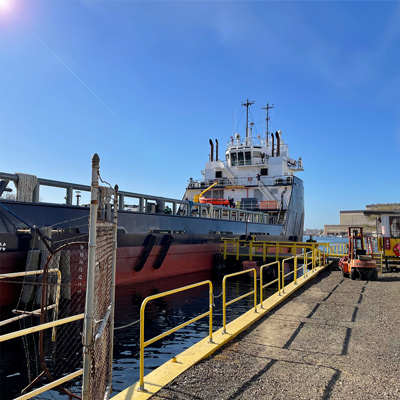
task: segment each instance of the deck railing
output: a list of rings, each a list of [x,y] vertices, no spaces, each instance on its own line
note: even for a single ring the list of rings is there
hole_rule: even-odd
[[[132,212],[149,213],[166,214],[180,216],[186,216],[248,222],[262,224],[273,224],[277,223],[277,219],[261,211],[253,211],[208,204],[195,203],[187,200],[180,200],[125,191],[119,191],[119,203],[118,207],[119,211]],[[37,183],[32,196],[32,203],[44,203],[40,199],[40,190],[42,186],[65,189],[65,196],[59,204],[63,204],[69,206],[73,206],[74,190],[76,195],[77,191],[90,193],[91,187],[87,185],[83,185],[59,181],[37,178]],[[18,175],[0,172],[0,180],[18,182]],[[76,206],[83,207],[88,205],[78,205]]]

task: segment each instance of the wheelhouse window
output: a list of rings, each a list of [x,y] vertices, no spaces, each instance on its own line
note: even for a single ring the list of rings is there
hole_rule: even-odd
[[[400,217],[391,217],[389,218],[390,224],[390,236],[393,238],[400,238]]]
[[[239,152],[238,155],[238,165],[243,166],[244,164],[244,159],[243,152]]]
[[[247,165],[251,165],[251,152],[245,152],[245,164]]]
[[[231,165],[233,166],[237,165],[237,155],[236,153],[232,153],[231,156]]]

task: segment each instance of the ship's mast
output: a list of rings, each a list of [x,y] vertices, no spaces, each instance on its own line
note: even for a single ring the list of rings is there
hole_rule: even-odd
[[[262,108],[265,110],[267,110],[266,123],[266,136],[267,148],[269,148],[269,119],[270,121],[269,113],[269,109],[275,108],[274,107],[274,105],[272,103],[271,107],[267,101],[267,106]]]
[[[248,98],[247,99],[246,103],[243,103],[240,105],[245,106],[246,106],[247,111],[246,120],[246,139],[250,138],[249,137],[248,122],[248,118],[249,106],[255,103],[253,102],[255,101],[251,102],[250,102]]]

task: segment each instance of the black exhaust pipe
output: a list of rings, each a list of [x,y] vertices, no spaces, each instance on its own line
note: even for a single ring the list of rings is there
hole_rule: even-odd
[[[272,155],[270,156],[274,157],[274,135],[275,134],[271,133],[272,141]]]
[[[213,147],[213,143],[211,139],[209,141],[211,148],[210,161],[213,161],[213,154],[214,152]]]
[[[215,140],[216,144],[216,161],[218,161],[218,140],[217,139]]]
[[[278,132],[275,133],[277,141],[276,156],[279,157],[280,155],[280,136]]]

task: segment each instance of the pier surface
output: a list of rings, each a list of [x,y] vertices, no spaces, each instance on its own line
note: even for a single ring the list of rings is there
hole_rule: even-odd
[[[380,273],[378,281],[353,281],[342,277],[340,272],[327,269],[317,276],[314,283],[308,283],[267,315],[224,347],[189,369],[154,395],[152,399],[196,400],[271,399],[361,399],[400,399],[400,273]]]

